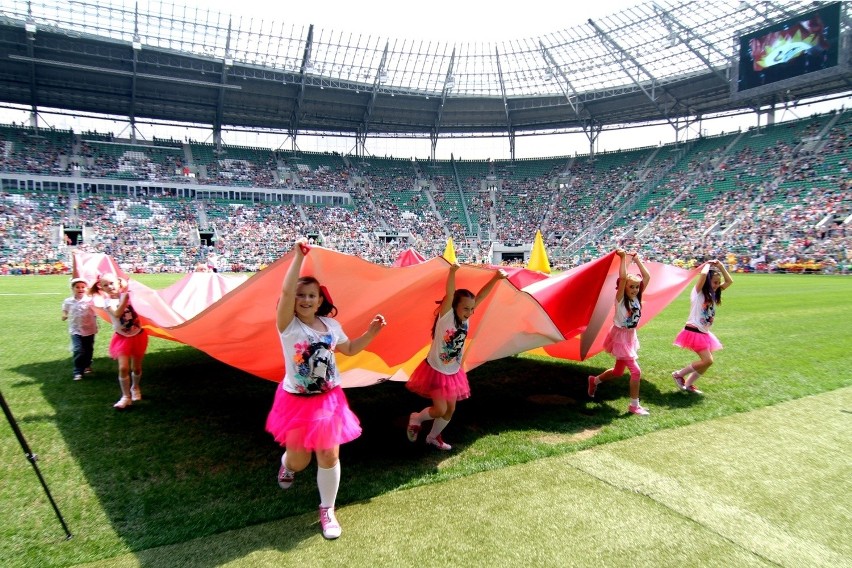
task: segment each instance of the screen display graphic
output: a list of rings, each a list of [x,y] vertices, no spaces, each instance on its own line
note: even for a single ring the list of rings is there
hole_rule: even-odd
[[[837,66],[840,42],[840,3],[834,3],[767,28],[740,37],[740,57],[737,90],[742,91]]]

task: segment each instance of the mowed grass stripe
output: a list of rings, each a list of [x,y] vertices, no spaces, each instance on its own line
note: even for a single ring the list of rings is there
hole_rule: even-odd
[[[338,515],[346,531],[339,541],[325,542],[319,534],[314,515],[304,515],[112,559],[92,566],[267,566],[284,565],[337,566],[344,558],[347,566],[490,566],[506,563],[539,566],[635,565],[642,566],[847,566],[852,552],[841,527],[849,526],[850,421],[852,417],[852,387],[746,413],[646,435],[580,452],[392,493],[340,508]]]
[[[643,495],[749,551],[780,566],[849,566],[852,562],[852,545],[839,528],[851,526],[852,486],[849,477],[852,466],[852,387],[680,429],[666,431],[577,453],[566,458],[571,465],[617,488]]]

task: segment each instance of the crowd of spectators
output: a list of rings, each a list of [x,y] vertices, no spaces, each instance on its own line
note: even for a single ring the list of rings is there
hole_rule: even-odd
[[[847,111],[825,132],[829,116],[793,124],[765,139],[743,133],[697,145],[683,159],[651,150],[569,159],[549,172],[524,178],[467,175],[458,180],[444,169],[425,175],[415,162],[386,169],[297,164],[270,153],[262,165],[240,158],[208,162],[206,183],[349,193],[352,206],[185,200],[163,195],[135,197],[117,195],[10,192],[0,194],[0,273],[45,273],[67,270],[70,248],[109,254],[131,271],[186,272],[213,259],[221,271],[257,271],[282,256],[297,237],[305,234],[318,244],[387,265],[409,246],[428,257],[441,254],[450,236],[462,262],[488,262],[491,243],[531,243],[536,231],[541,229],[554,268],[569,268],[620,247],[641,249],[647,259],[680,265],[709,258],[728,258],[740,270],[773,270],[815,265],[828,271],[849,271],[850,239],[847,220],[852,214],[849,168],[852,122]],[[180,151],[164,151],[155,161],[110,139],[121,152],[104,152],[99,140],[65,133],[35,138],[26,129],[0,128],[0,169],[44,176],[79,167],[91,175],[122,171],[153,177],[173,175],[184,166]],[[594,239],[582,249],[565,246],[578,236],[589,234]],[[66,153],[60,146],[64,139],[71,145]],[[68,228],[79,233],[71,243]],[[606,224],[607,232],[593,232]]]

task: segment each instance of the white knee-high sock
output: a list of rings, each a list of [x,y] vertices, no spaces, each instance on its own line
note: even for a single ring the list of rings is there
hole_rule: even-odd
[[[450,421],[443,418],[435,418],[433,425],[429,434],[427,438],[433,439],[440,435]]]
[[[686,379],[688,375],[694,372],[694,370],[691,364],[685,367],[677,372],[679,376],[685,379]]]
[[[686,387],[693,385],[700,377],[702,375],[696,371],[693,371],[689,376],[685,378],[684,385]]]
[[[334,507],[339,486],[340,481],[341,469],[339,460],[332,468],[324,468],[318,467],[317,474],[317,485],[319,490],[321,502],[320,507]]]
[[[124,378],[119,375],[118,379],[119,381],[122,397],[130,398],[131,395],[130,390],[130,378]]]
[[[420,425],[425,421],[432,420],[433,418],[429,413],[431,406],[425,408],[420,412],[415,414],[413,418],[415,424]]]
[[[137,387],[140,385],[141,381],[142,374],[140,371],[139,373],[131,372],[131,386],[133,387]]]

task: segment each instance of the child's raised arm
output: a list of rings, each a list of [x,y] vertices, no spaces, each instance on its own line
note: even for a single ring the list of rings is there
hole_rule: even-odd
[[[730,286],[733,282],[733,280],[722,261],[718,260],[711,261],[716,267],[722,275],[724,280],[720,287],[723,290]]]
[[[642,282],[640,286],[640,290],[644,291],[647,287],[649,283],[651,278],[649,273],[647,269],[642,261],[640,254],[637,252],[633,252],[633,261],[637,266],[642,276]]]
[[[483,301],[499,281],[507,278],[508,274],[503,269],[499,269],[494,273],[492,277],[482,288],[476,296],[474,306],[475,307]]]
[[[695,290],[700,293],[702,291],[703,287],[708,275],[712,263],[708,261],[709,262],[705,262],[701,269],[700,273],[695,285]]]
[[[618,280],[616,297],[615,298],[617,302],[621,302],[623,299],[627,281],[627,253],[621,248],[615,250],[616,255],[620,257],[619,276]]]
[[[455,293],[455,274],[461,266],[456,262],[455,262],[450,265],[446,283],[445,294],[440,306],[439,311],[440,315],[444,315],[452,309],[453,297]]]
[[[377,314],[373,319],[370,324],[367,331],[358,338],[337,345],[336,350],[347,356],[355,355],[364,349],[386,325],[386,321],[383,315]]]
[[[302,238],[297,240],[294,247],[295,251],[294,257],[285,275],[282,285],[281,294],[277,308],[276,323],[279,332],[283,331],[290,323],[295,316],[295,304],[296,290],[302,264],[305,256],[309,250],[306,239]]]
[[[130,301],[129,290],[129,281],[119,278],[117,278],[115,282],[118,289],[119,304],[113,309],[107,309],[116,317],[121,317]]]

